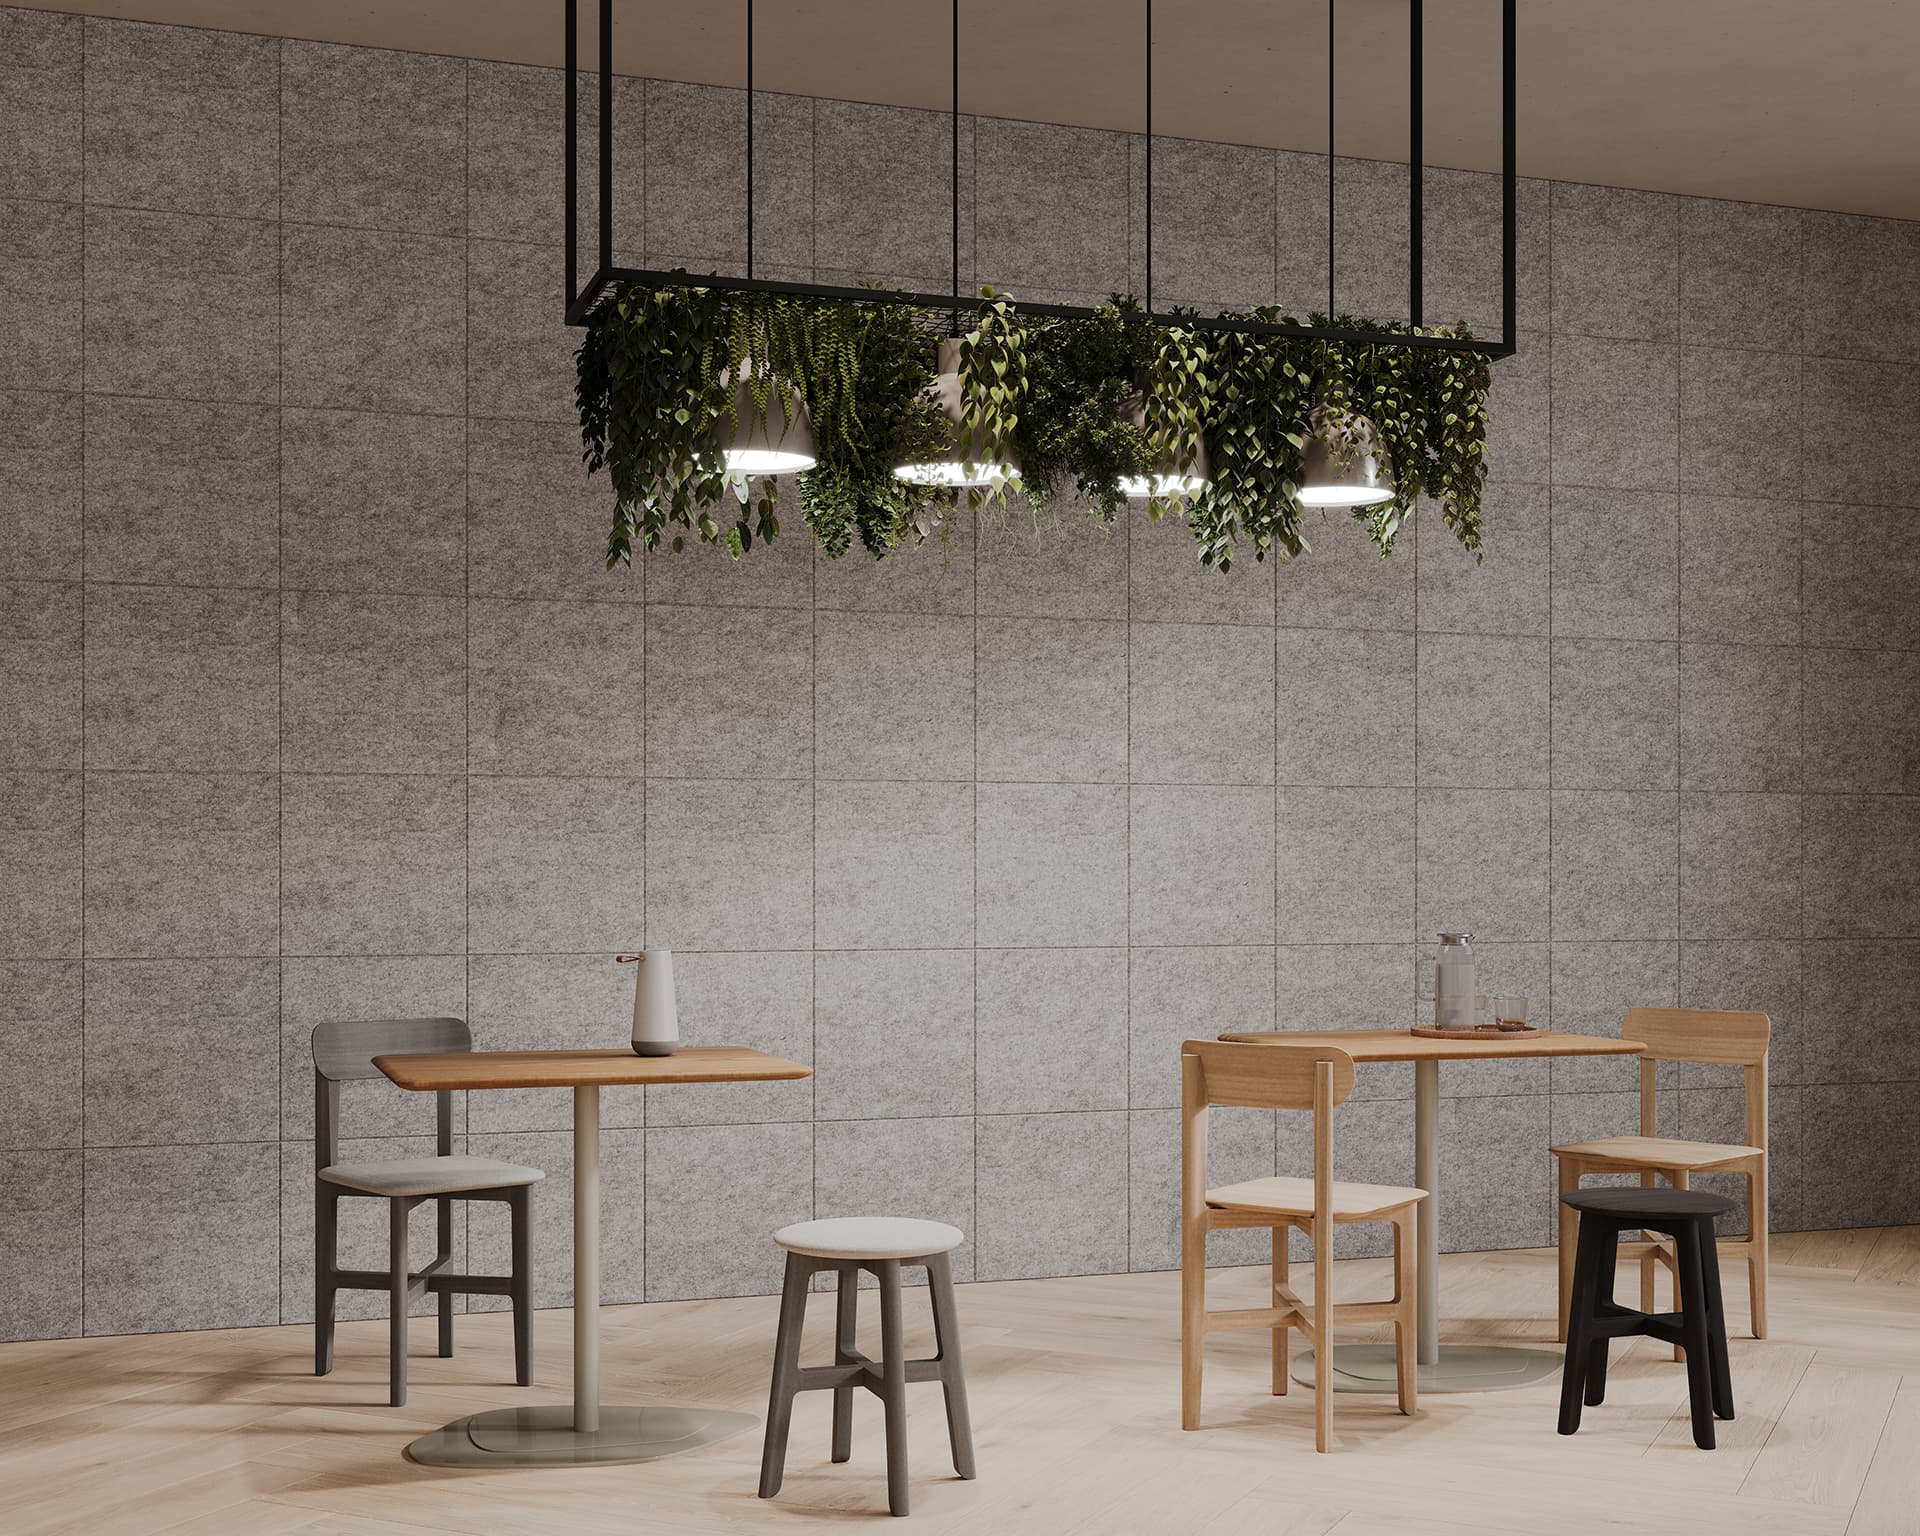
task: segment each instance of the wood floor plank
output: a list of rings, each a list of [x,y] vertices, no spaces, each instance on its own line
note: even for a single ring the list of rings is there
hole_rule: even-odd
[[[1741,1494],[1852,1510],[1865,1481],[1902,1378],[1895,1373],[1810,1365],[1781,1412],[1741,1487]]]
[[[1879,1229],[1876,1242],[1855,1277],[1863,1284],[1920,1286],[1920,1227],[1908,1226]]]
[[[1770,1238],[1772,1267],[1775,1271],[1798,1268],[1810,1268],[1855,1275],[1877,1242],[1879,1228],[1773,1233]]]
[[[1847,1536],[1911,1536],[1920,1526],[1920,1377],[1906,1377],[1901,1382],[1847,1528]]]
[[[1448,1536],[1460,1531],[1559,1536],[1916,1536],[1913,1446],[1920,1437],[1920,1288],[1906,1274],[1913,1229],[1795,1235],[1775,1276],[1772,1338],[1732,1340],[1738,1417],[1711,1456],[1690,1445],[1683,1370],[1648,1339],[1616,1346],[1607,1395],[1571,1438],[1555,1434],[1557,1376],[1508,1393],[1426,1396],[1410,1420],[1383,1398],[1340,1397],[1332,1456],[1314,1453],[1311,1394],[1269,1395],[1264,1338],[1234,1333],[1209,1340],[1202,1430],[1179,1429],[1178,1276],[1157,1273],[967,1285],[959,1291],[981,1477],[965,1483],[952,1476],[937,1387],[911,1387],[908,1421],[915,1530],[929,1536]],[[877,1404],[857,1399],[853,1461],[828,1461],[828,1395],[808,1392],[797,1404],[785,1486],[772,1504],[757,1499],[757,1433],[661,1462],[621,1468],[445,1471],[406,1462],[404,1444],[441,1423],[489,1407],[565,1400],[570,1368],[570,1315],[554,1310],[535,1317],[536,1389],[510,1387],[511,1318],[497,1312],[462,1316],[453,1360],[434,1356],[430,1323],[414,1328],[409,1405],[386,1406],[383,1322],[343,1324],[335,1375],[312,1378],[305,1327],[0,1346],[0,1518],[7,1536],[645,1536],[727,1536],[785,1528],[836,1536],[885,1521],[885,1462]],[[603,1381],[609,1402],[694,1402],[763,1413],[775,1308],[771,1297],[606,1308]],[[1443,1337],[1552,1346],[1555,1259],[1540,1252],[1445,1256]],[[1215,1270],[1209,1289],[1220,1306],[1260,1304],[1265,1271]],[[1365,1259],[1336,1265],[1336,1290],[1362,1296],[1384,1285],[1385,1265]],[[809,1315],[811,1359],[829,1336],[830,1298],[818,1297]],[[931,1344],[922,1296],[908,1301],[909,1348]]]

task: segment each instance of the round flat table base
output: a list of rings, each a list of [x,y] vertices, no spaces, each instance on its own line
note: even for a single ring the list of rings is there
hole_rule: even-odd
[[[411,1443],[406,1455],[416,1463],[435,1466],[474,1467],[554,1466],[642,1462],[691,1451],[755,1428],[760,1421],[752,1415],[704,1408],[602,1406],[598,1431],[584,1433],[576,1430],[571,1405],[546,1405],[489,1411],[457,1420]]]
[[[1442,1345],[1439,1361],[1417,1367],[1417,1388],[1420,1394],[1500,1390],[1524,1386],[1552,1375],[1564,1363],[1561,1354],[1534,1349],[1484,1345]],[[1332,1384],[1336,1392],[1396,1392],[1396,1357],[1392,1345],[1337,1345]],[[1294,1357],[1291,1368],[1293,1379],[1309,1387],[1315,1383],[1316,1360],[1312,1351]]]

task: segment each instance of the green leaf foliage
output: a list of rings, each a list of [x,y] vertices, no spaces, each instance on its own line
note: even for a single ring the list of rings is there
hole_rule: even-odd
[[[1124,505],[1123,479],[1194,464],[1203,440],[1212,478],[1192,496],[1149,503],[1153,517],[1174,509],[1190,523],[1199,562],[1225,570],[1239,554],[1290,560],[1309,551],[1298,498],[1309,419],[1316,412],[1337,460],[1362,450],[1367,419],[1393,470],[1394,498],[1351,514],[1385,556],[1422,496],[1438,502],[1445,523],[1467,550],[1479,552],[1490,361],[1483,354],[1393,344],[1412,328],[1347,316],[1310,315],[1309,323],[1380,336],[1378,345],[1212,329],[1177,314],[1171,324],[1149,324],[1134,299],[1118,295],[1086,317],[1023,317],[1006,297],[987,288],[961,341],[956,421],[946,416],[935,391],[937,316],[894,301],[853,302],[768,293],[725,293],[688,280],[672,287],[622,286],[594,311],[578,354],[576,395],[588,470],[609,472],[616,503],[605,556],[610,567],[630,562],[634,543],[681,549],[689,537],[724,545],[736,558],[779,535],[771,483],[730,479],[719,444],[743,409],[762,419],[800,397],[812,418],[818,464],[798,478],[799,505],[816,544],[831,558],[859,546],[875,557],[951,529],[956,493],[899,480],[896,465],[940,458],[961,442],[965,458],[1018,462],[1027,499],[1043,518],[1069,500],[1110,524]],[[1291,324],[1278,310],[1263,307],[1223,319]],[[968,491],[970,508],[1001,498],[999,486]],[[1467,340],[1465,326],[1423,333]]]
[[[1032,326],[1026,337],[1027,400],[1010,438],[1022,472],[1022,488],[1037,517],[1044,517],[1069,496],[1102,520],[1112,523],[1126,502],[1119,485],[1123,477],[1147,474],[1155,450],[1147,429],[1122,417],[1129,397],[1150,387],[1157,337],[1134,300],[1119,295],[1088,317],[1052,320]]]

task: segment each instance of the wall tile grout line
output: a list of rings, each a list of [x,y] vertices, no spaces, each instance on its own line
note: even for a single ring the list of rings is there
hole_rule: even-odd
[[[79,685],[81,782],[80,787],[79,873],[78,880],[81,930],[80,1001],[79,1123],[81,1134],[79,1208],[79,1271],[75,1313],[80,1337],[87,1336],[88,1271],[90,1228],[88,1217],[87,1181],[89,1016],[85,962],[88,891],[87,801],[85,772],[89,650],[87,638],[88,594],[86,553],[88,500],[87,443],[89,432],[88,399],[85,363],[87,306],[85,274],[88,261],[86,212],[88,115],[86,103],[87,34],[92,20],[82,17],[80,23],[80,94],[79,117],[81,213],[81,282],[79,286],[80,366],[79,414],[80,526],[79,595],[81,667]]]
[[[275,229],[276,372],[275,433],[275,626],[276,646],[275,717],[276,825],[278,951],[284,951],[286,895],[285,856],[285,699],[286,597],[280,589],[285,570],[285,453],[284,408],[286,366],[285,343],[285,167],[284,144],[285,104],[284,39],[275,45],[275,194],[277,219]],[[276,1270],[278,1315],[285,1322],[285,1194],[278,1201]],[[285,1140],[285,1049],[276,1052],[276,1106]],[[281,1009],[276,1024],[284,1036],[285,1024],[284,959],[276,960],[277,995]]]
[[[1488,631],[1427,626],[1420,633],[1440,638],[1473,638],[1497,640],[1558,639],[1632,647],[1675,645],[1733,650],[1910,656],[1920,653],[1920,646],[1849,644],[1827,640],[1798,642],[1688,637],[1684,639],[1618,638],[1602,634],[1550,633],[1544,630]],[[287,595],[327,596],[453,603],[464,596],[458,586],[429,591],[359,586],[337,587],[280,587],[266,583],[219,583],[88,578],[86,586],[109,591],[258,593],[283,590]],[[795,604],[680,603],[650,604],[655,609],[718,614],[794,614],[809,612],[853,618],[942,618],[915,608],[812,608]],[[489,605],[543,608],[638,609],[641,602],[632,598],[476,592],[474,598]],[[1354,635],[1413,635],[1409,627],[1282,624],[1277,627],[1285,632]],[[1271,625],[1192,618],[1179,620],[1134,620],[1142,629],[1260,629]],[[1064,618],[1052,613],[1016,611],[981,617],[1051,622],[1064,626],[1104,626],[1128,622],[1114,617]],[[10,585],[29,587],[77,586],[69,578],[24,575],[7,578]],[[1797,506],[1844,505],[1857,512],[1860,505],[1801,500]],[[1890,505],[1871,509],[1891,514],[1909,510]],[[22,394],[60,395],[67,392],[11,391]],[[1557,489],[1608,489],[1563,485]],[[91,399],[114,398],[95,391]]]
[[[1804,800],[1851,800],[1920,801],[1920,790],[1790,789],[1745,786],[1682,789],[1645,785],[1576,785],[1556,789],[1549,783],[1500,784],[1450,782],[1333,784],[1316,781],[1285,780],[1276,786],[1264,780],[1152,780],[1136,779],[1132,787],[1219,790],[1272,788],[1329,791],[1402,790],[1451,794],[1480,793],[1582,795],[1657,794],[1712,798],[1791,795]],[[241,769],[104,767],[89,769],[25,769],[30,774],[126,780],[153,779],[340,779],[422,781],[466,780],[487,783],[641,783],[641,775],[602,773],[514,773],[493,771],[462,773],[448,769],[413,771],[351,767],[292,769],[282,774],[265,766]],[[888,784],[968,784],[971,780],[918,777],[810,778],[775,774],[737,776],[714,774],[645,775],[649,783],[817,783],[833,785]],[[993,778],[977,781],[997,788],[1032,787],[1126,788],[1115,780]],[[1872,654],[1908,654],[1900,652],[1868,652]]]
[[[465,429],[462,434],[462,499],[463,521],[462,559],[463,669],[464,697],[463,736],[466,781],[463,785],[462,936],[468,956],[463,966],[462,1018],[471,1024],[472,983],[471,940],[473,838],[472,809],[473,720],[472,715],[473,675],[471,556],[473,517],[472,450],[472,175],[471,152],[472,135],[471,60],[462,61],[462,192],[463,214],[462,374]],[[468,1273],[474,1272],[471,1209],[460,1223],[464,1262]],[[472,1152],[467,1136],[470,1096],[462,1093],[458,1107],[463,1149]],[[456,1302],[462,1312],[470,1306],[470,1298],[461,1295]],[[644,646],[642,656],[644,698]]]
[[[1688,438],[1683,388],[1677,381],[1674,398],[1675,458],[1675,499],[1673,583],[1676,643],[1683,643],[1685,633],[1683,557],[1679,503],[1687,478],[1685,470]],[[1676,800],[1673,847],[1675,935],[1674,951],[1675,1005],[1684,1005],[1687,1001],[1684,886],[1685,878],[1685,798]],[[1685,791],[1685,725],[1684,660],[1677,650],[1674,672],[1674,782],[1676,791]],[[1674,328],[1677,343],[1684,331],[1684,273],[1686,252],[1682,218],[1676,215],[1674,233]],[[1676,1096],[1676,1107],[1684,1109],[1684,1100]]]
[[[1553,758],[1552,660],[1554,621],[1554,594],[1553,571],[1556,497],[1557,484],[1554,459],[1556,406],[1551,385],[1551,354],[1555,339],[1551,324],[1554,311],[1556,272],[1554,226],[1555,197],[1550,192],[1544,203],[1547,232],[1546,312],[1548,320],[1549,377],[1546,418],[1546,467],[1548,477],[1546,531],[1546,602],[1549,660],[1549,695],[1547,717],[1548,764],[1551,778]],[[1549,936],[1546,1007],[1549,1027],[1556,1027],[1553,952],[1553,876],[1555,845],[1554,796],[1549,793],[1546,810],[1547,886],[1546,902],[1547,928]],[[1549,1058],[1547,1074],[1549,1095],[1554,1091],[1560,1065]],[[1551,1096],[1549,1100],[1549,1135],[1553,1134]]]

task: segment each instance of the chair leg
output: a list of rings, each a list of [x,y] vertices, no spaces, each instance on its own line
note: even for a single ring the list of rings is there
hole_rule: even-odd
[[[333,1370],[336,1293],[338,1196],[333,1187],[316,1180],[315,1235],[314,1369],[316,1376],[325,1376]]]
[[[1679,1260],[1680,1241],[1676,1237],[1673,1241],[1674,1264],[1671,1281],[1672,1310],[1678,1312],[1683,1310],[1681,1275]],[[1671,1186],[1682,1190],[1689,1187],[1689,1174],[1683,1170],[1677,1170],[1669,1175]],[[1684,1346],[1675,1346],[1672,1357],[1675,1362],[1681,1362],[1685,1357]]]
[[[508,1203],[511,1229],[511,1293],[516,1384],[523,1387],[533,1385],[532,1327],[532,1185],[515,1187]]]
[[[407,1388],[407,1333],[410,1285],[408,1250],[410,1205],[405,1199],[393,1199],[389,1201],[390,1217],[390,1403],[394,1406],[405,1405]]]
[[[1582,1304],[1590,1321],[1599,1318],[1603,1311],[1613,1310],[1617,1278],[1619,1229],[1608,1226],[1595,1235],[1596,1260],[1589,1282],[1589,1291],[1583,1295]],[[1597,1406],[1604,1401],[1607,1377],[1610,1340],[1597,1332],[1589,1338],[1583,1381],[1583,1398],[1585,1406]]]
[[[1700,1254],[1706,1315],[1712,1406],[1716,1416],[1729,1421],[1735,1417],[1734,1412],[1717,1241],[1710,1220],[1700,1223]]]
[[[1696,1234],[1701,1222],[1681,1221],[1675,1240],[1679,1269],[1680,1306],[1687,1372],[1691,1423],[1694,1441],[1702,1449],[1715,1449],[1711,1355],[1707,1301],[1702,1264],[1702,1239]]]
[[[1656,1279],[1659,1267],[1657,1257],[1651,1250],[1642,1254],[1639,1262],[1640,1274],[1640,1294],[1639,1309],[1647,1315],[1657,1312]],[[1658,1175],[1653,1173],[1642,1173],[1640,1182],[1643,1188],[1652,1188],[1658,1185]],[[1643,1230],[1639,1234],[1642,1239],[1651,1242],[1657,1240],[1657,1234]]]
[[[882,1370],[889,1511],[897,1517],[909,1514],[908,1457],[905,1390],[906,1381],[902,1301],[901,1268],[899,1260],[881,1260],[875,1267],[879,1283],[882,1342]]]
[[[957,1317],[948,1255],[944,1253],[929,1257],[927,1269],[946,1409],[953,1462],[957,1474],[963,1479],[974,1479],[976,1472]]]
[[[1313,1232],[1316,1342],[1315,1383],[1316,1450],[1321,1453],[1331,1452],[1333,1395],[1333,1309],[1331,1275],[1333,1256],[1333,1226],[1330,1212],[1322,1210],[1316,1215]]]
[[[1283,1323],[1271,1329],[1271,1395],[1286,1395],[1289,1390],[1289,1355],[1290,1325]],[[1290,1271],[1290,1246],[1291,1226],[1277,1226],[1271,1229],[1271,1275],[1274,1291],[1273,1304],[1279,1305],[1278,1289],[1288,1283]]]
[[[1751,1333],[1755,1339],[1767,1338],[1767,1297],[1770,1221],[1767,1163],[1763,1157],[1759,1167],[1748,1175],[1748,1245],[1747,1252],[1750,1301]]]
[[[1205,1321],[1206,1228],[1198,1223],[1183,1224],[1182,1247],[1182,1320],[1181,1324],[1182,1376],[1182,1429],[1187,1430],[1199,1429],[1203,1369]]]
[[[443,1289],[437,1293],[437,1335],[438,1353],[441,1358],[451,1358],[454,1352],[453,1333],[453,1292]],[[437,1228],[437,1253],[447,1255],[446,1263],[452,1264],[452,1201],[443,1196],[437,1200],[436,1224]]]
[[[1557,1238],[1558,1277],[1558,1339],[1563,1342],[1567,1337],[1568,1321],[1573,1288],[1578,1226],[1578,1212],[1556,1200],[1558,1211]],[[1576,1191],[1580,1188],[1581,1167],[1572,1157],[1563,1156],[1558,1159],[1558,1193],[1564,1194]]]
[[[835,1359],[837,1364],[851,1364],[856,1347],[857,1327],[858,1265],[846,1264],[837,1268]],[[854,1387],[850,1384],[833,1388],[831,1460],[837,1464],[850,1460]]]
[[[794,1396],[797,1389],[798,1361],[809,1277],[814,1268],[798,1255],[788,1253],[780,1308],[758,1496],[772,1499],[778,1492],[782,1482]]]
[[[1415,1208],[1409,1208],[1394,1219],[1394,1265],[1396,1314],[1394,1319],[1398,1405],[1403,1414],[1414,1415],[1417,1404],[1417,1279],[1415,1249]]]
[[[1594,1283],[1601,1257],[1601,1235],[1598,1222],[1583,1216],[1579,1223],[1557,1431],[1564,1436],[1577,1432],[1580,1422],[1586,1375],[1591,1356]]]

